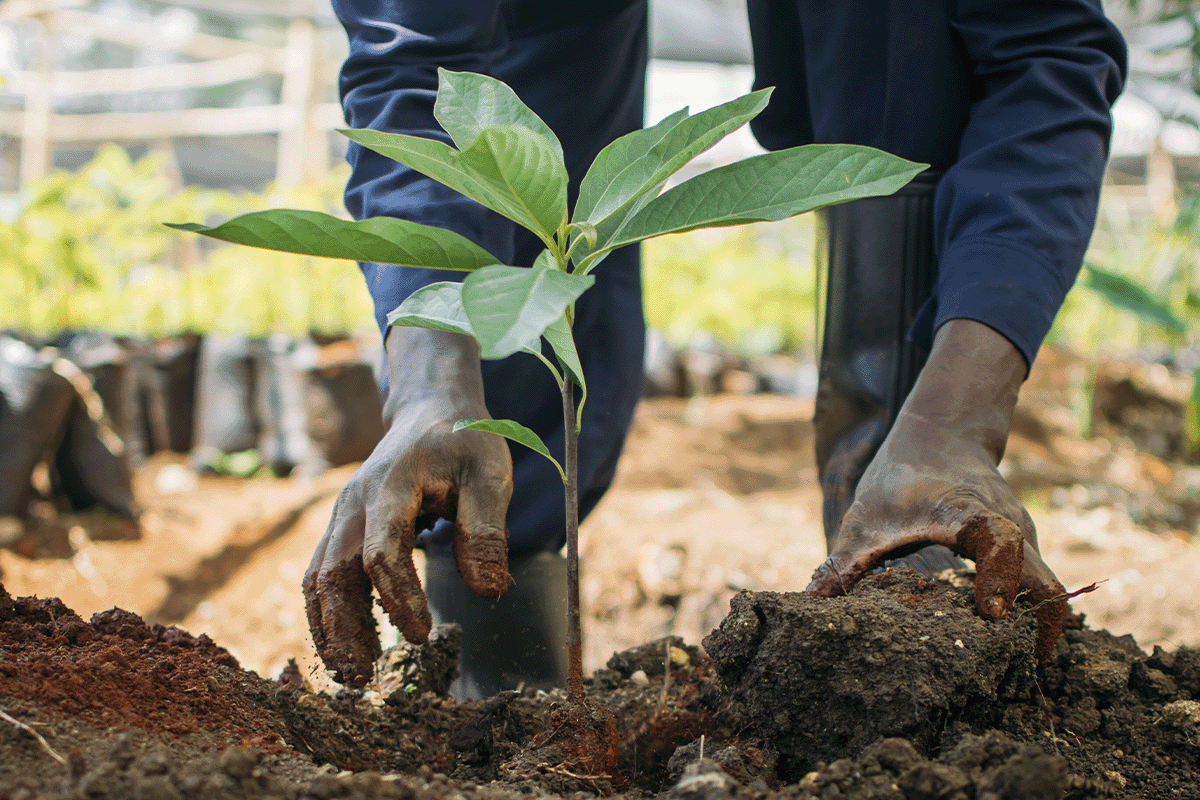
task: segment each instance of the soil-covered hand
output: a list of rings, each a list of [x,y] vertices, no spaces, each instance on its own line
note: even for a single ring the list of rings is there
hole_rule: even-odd
[[[831,555],[817,570],[807,591],[824,596],[842,595],[887,554],[901,555],[936,542],[976,562],[976,609],[982,616],[997,620],[1009,614],[1018,592],[1024,590],[1035,605],[1064,594],[1063,586],[1040,557],[1033,520],[998,471],[1018,393],[1026,372],[1025,360],[1010,342],[987,326],[968,320],[953,320],[940,327],[928,362],[881,448],[859,482],[854,501],[844,517]],[[1061,632],[1067,603],[1058,600],[1038,606],[1038,662],[1047,661]]]
[[[475,431],[451,431],[456,420],[486,418],[477,343],[459,334],[410,328],[393,328],[386,341],[392,381],[384,412],[386,433],[371,455],[357,470],[337,500],[327,532],[318,545],[303,581],[308,620],[317,651],[338,682],[360,687],[370,679],[380,648],[372,611],[371,587],[378,591],[383,609],[409,642],[425,642],[432,621],[411,555],[417,534],[438,518],[455,519],[454,551],[457,565],[468,586],[482,597],[497,599],[509,586],[505,517],[512,490],[512,463],[507,446],[499,436]]]

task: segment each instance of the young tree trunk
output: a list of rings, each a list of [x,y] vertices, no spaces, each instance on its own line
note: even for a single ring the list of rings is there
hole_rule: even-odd
[[[583,684],[580,601],[579,593],[578,518],[578,487],[577,464],[578,435],[572,382],[568,377],[563,383],[562,393],[563,403],[565,442],[565,461],[564,468],[566,475],[565,498],[567,559],[568,667],[568,698],[571,703],[582,703],[585,699]]]

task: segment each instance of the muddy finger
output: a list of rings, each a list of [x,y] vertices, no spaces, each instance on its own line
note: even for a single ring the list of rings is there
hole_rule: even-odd
[[[302,579],[302,589],[305,600],[306,616],[314,646],[323,659],[328,646],[328,642],[324,632],[321,607],[320,594],[318,587],[318,576],[323,565],[328,544],[331,537],[333,528],[332,523],[318,544]],[[333,515],[336,516],[336,504]]]
[[[467,585],[479,596],[491,600],[496,600],[507,590],[511,582],[507,564],[507,532],[505,528],[505,518],[512,483],[497,481],[488,486],[474,485],[460,489],[454,543],[454,553],[457,566]]]
[[[954,549],[975,561],[977,574],[975,585],[976,607],[978,613],[986,619],[1002,619],[1011,611],[1021,580],[1025,542],[1018,527],[1008,519],[993,512],[981,511],[969,517],[957,533]]]
[[[1069,611],[1065,588],[1045,563],[1035,548],[1026,542],[1024,549],[1025,564],[1022,573],[1021,588],[1029,592],[1029,598],[1033,605],[1038,625],[1035,653],[1039,667],[1048,663],[1053,656],[1056,645],[1062,634],[1065,619]]]
[[[311,567],[304,580],[306,613],[319,655],[337,682],[356,687],[364,685],[373,674],[374,663],[381,652],[372,612],[371,582],[364,570],[362,557],[363,519],[361,508],[346,508],[356,504],[340,500],[321,547],[322,562],[315,570]]]
[[[832,597],[846,594],[895,543],[887,544],[874,526],[864,523],[858,513],[859,507],[853,505],[846,515],[840,529],[835,549],[815,571],[805,592],[819,596]]]
[[[854,559],[840,553],[833,553],[814,572],[809,585],[804,589],[808,593],[825,597],[834,597],[847,594],[866,572],[868,568],[859,566]]]
[[[416,537],[415,523],[422,504],[419,494],[408,497],[379,504],[371,508],[367,518],[363,556],[366,571],[379,594],[381,604],[392,622],[409,642],[419,644],[426,641],[433,625],[426,599],[412,557]]]

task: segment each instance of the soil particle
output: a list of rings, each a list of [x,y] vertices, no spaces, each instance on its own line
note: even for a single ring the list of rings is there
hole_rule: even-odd
[[[458,624],[435,625],[427,640],[419,645],[403,641],[385,651],[377,663],[375,678],[377,689],[386,704],[401,705],[411,697],[430,692],[439,695],[448,695],[450,685],[458,676],[458,663],[461,650],[462,629]]]
[[[663,800],[730,800],[739,794],[740,786],[722,767],[714,761],[702,759],[687,766],[674,786],[662,795]]]

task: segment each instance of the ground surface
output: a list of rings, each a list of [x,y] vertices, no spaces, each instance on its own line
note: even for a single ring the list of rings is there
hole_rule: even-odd
[[[868,703],[848,688],[840,703],[863,730],[830,727],[819,715],[796,728],[770,722],[804,715],[767,713],[753,686],[776,686],[767,702],[778,705],[789,692],[817,715],[808,686],[846,645],[845,619],[870,618],[880,653],[896,642],[942,642],[937,659],[983,653],[979,630],[924,629],[966,608],[947,587],[874,587],[902,610],[905,596],[921,597],[951,613],[881,623],[867,608],[803,607],[807,599],[769,594],[801,589],[823,554],[811,456],[810,402],[769,396],[650,401],[641,408],[615,488],[584,526],[585,670],[601,669],[612,654],[672,633],[692,648],[726,619],[733,598],[746,589],[730,619],[753,619],[778,642],[766,649],[794,665],[785,684],[764,684],[759,642],[713,664],[693,648],[666,703],[661,704],[662,656],[645,659],[645,681],[626,666],[602,673],[592,688],[623,712],[621,782],[571,774],[538,751],[552,698],[503,698],[485,706],[424,697],[395,709],[344,696],[331,700],[295,687],[300,676],[322,687],[305,626],[298,582],[348,469],[308,482],[195,478],[170,458],[153,461],[138,475],[138,497],[149,509],[140,541],[91,541],[86,518],[76,530],[50,531],[0,552],[0,579],[11,596],[61,597],[62,607],[22,600],[0,624],[0,708],[43,734],[62,766],[25,731],[0,721],[0,797],[21,784],[60,795],[174,797],[221,796],[315,796],[496,797],[525,792],[658,792],[693,763],[676,796],[726,796],[732,791],[699,755],[698,740],[757,796],[785,781],[789,797],[1200,797],[1199,665],[1188,646],[1200,645],[1195,575],[1200,574],[1200,553],[1177,509],[1200,494],[1196,468],[1164,462],[1122,438],[1083,440],[1059,388],[1071,361],[1050,359],[1027,388],[1004,470],[1029,502],[1049,562],[1069,589],[1105,580],[1073,603],[1091,628],[1135,636],[1138,645],[1097,630],[1070,630],[1050,668],[1034,681],[1020,645],[983,660],[999,672],[974,684],[880,685]],[[142,674],[144,696],[114,718],[102,678]],[[827,613],[837,637],[824,643],[802,640],[786,622]],[[114,605],[190,634],[154,631],[120,615],[75,623]],[[809,775],[814,765],[881,737],[901,736]],[[873,682],[891,661],[854,665]],[[835,728],[843,733],[815,748],[796,745]],[[273,682],[293,656],[300,663],[290,682]],[[877,610],[884,602],[869,593],[856,599]],[[396,781],[357,772],[409,773]]]

